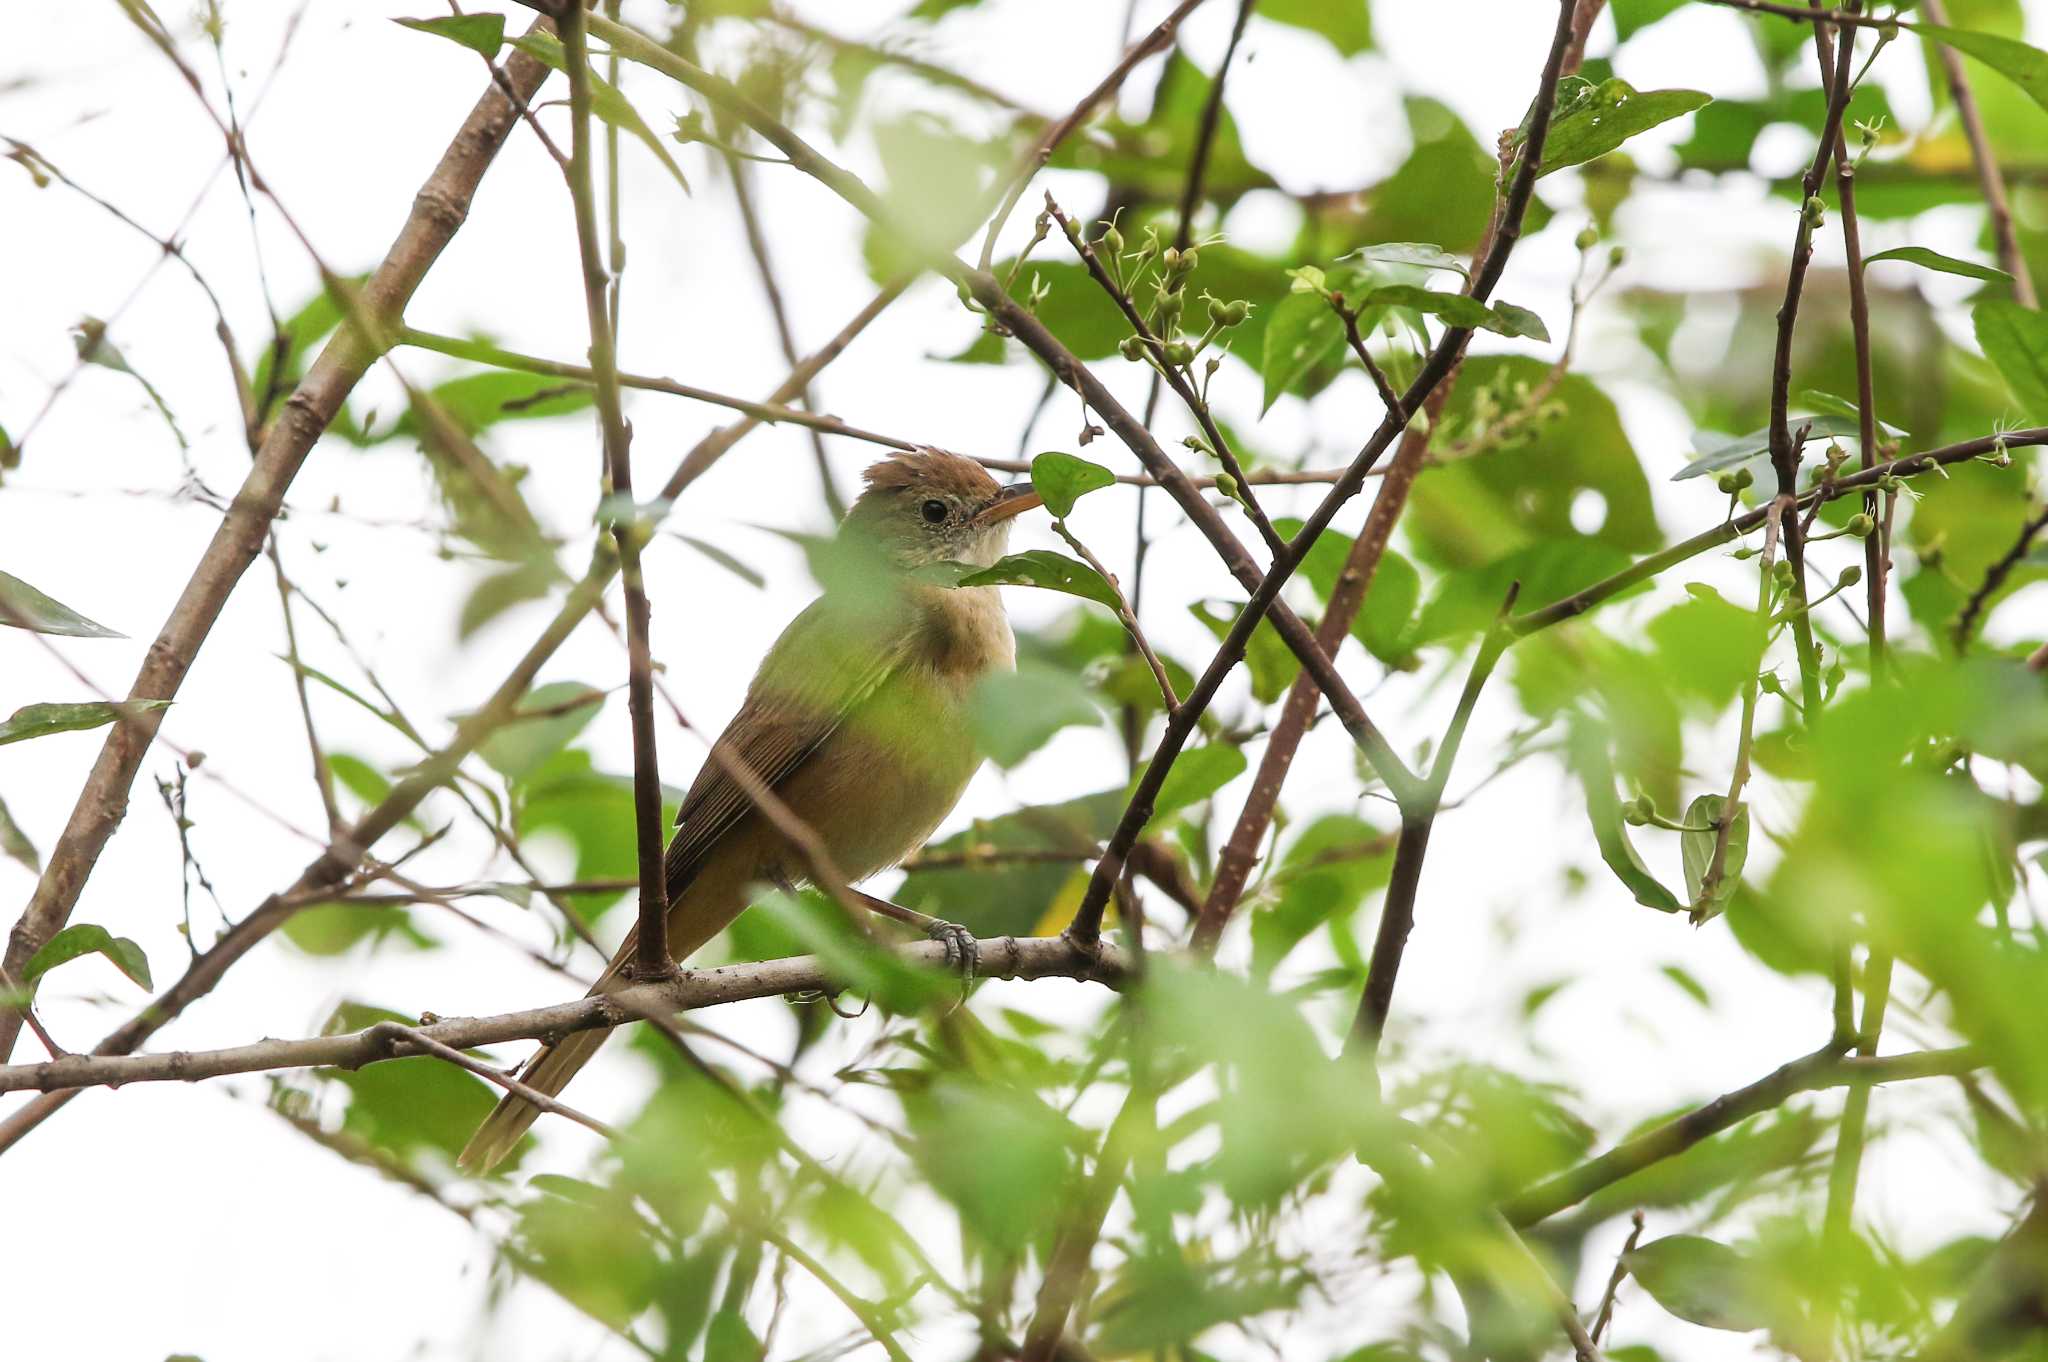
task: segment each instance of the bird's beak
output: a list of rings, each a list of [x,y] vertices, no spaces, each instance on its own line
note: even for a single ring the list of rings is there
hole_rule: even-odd
[[[1005,521],[1027,510],[1042,506],[1043,500],[1035,489],[1027,482],[1005,488],[979,510],[973,518],[973,525],[984,528]]]

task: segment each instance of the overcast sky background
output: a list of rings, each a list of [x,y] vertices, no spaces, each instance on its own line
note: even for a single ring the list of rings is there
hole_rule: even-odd
[[[484,1309],[490,1246],[449,1212],[317,1148],[267,1111],[258,1078],[88,1093],[0,1160],[0,1296],[12,1302],[7,1352],[28,1359],[531,1359],[633,1355],[543,1289],[521,1282],[502,1311]],[[129,638],[115,642],[0,635],[0,714],[35,701],[92,698],[65,664],[121,695],[219,519],[185,496],[179,447],[136,383],[102,367],[76,374],[69,327],[91,314],[176,411],[198,478],[226,495],[248,460],[209,309],[186,275],[98,207],[0,166],[0,424],[20,438],[58,383],[67,383],[0,491],[0,566]],[[1541,763],[1496,783],[1437,829],[1393,1036],[1425,1056],[1530,1062],[1592,1087],[1605,1128],[1749,1081],[1826,1034],[1826,998],[1748,962],[1722,927],[1694,931],[1606,892],[1567,898],[1564,871],[1598,864],[1575,795]],[[433,4],[311,0],[274,81],[275,58],[298,5],[227,5],[229,72],[259,170],[330,266],[349,273],[375,264],[483,82],[474,55],[385,21]],[[171,68],[108,4],[14,4],[0,68],[0,127],[159,233],[179,230],[251,350],[264,334],[248,217],[211,126]],[[1381,176],[1405,155],[1404,91],[1446,100],[1485,142],[1522,116],[1554,12],[1535,0],[1380,0],[1377,51],[1345,63],[1314,35],[1255,21],[1228,86],[1250,158],[1294,189],[1351,187]],[[479,569],[440,559],[423,463],[399,441],[365,453],[326,441],[294,484],[280,536],[288,570],[342,621],[391,689],[433,734],[493,687],[554,606],[520,607],[459,646],[452,626]],[[268,564],[259,562],[234,596],[162,729],[166,742],[207,755],[191,784],[194,848],[234,917],[289,883],[317,850],[322,817],[306,763]],[[760,653],[815,590],[794,550],[761,527],[823,528],[807,439],[788,427],[754,433],[688,493],[673,523],[753,563],[769,582],[752,590],[670,537],[650,552],[656,647],[680,704],[706,730],[729,718]],[[786,372],[728,194],[697,148],[679,149],[694,199],[629,143],[622,366],[752,398]],[[510,1010],[568,997],[570,987],[499,940],[426,915],[445,948],[319,962],[272,941],[156,1042],[185,1049],[309,1033],[342,997],[449,1015]],[[553,165],[521,129],[485,179],[467,225],[418,293],[407,320],[430,331],[488,330],[514,349],[577,360],[587,341],[568,201]],[[1010,456],[1041,384],[1035,368],[943,365],[978,329],[947,288],[925,283],[873,325],[816,386],[819,403],[853,423],[969,452]],[[918,50],[1049,112],[1068,108],[1116,59],[1124,7],[1104,0],[992,3],[930,31]],[[1776,276],[1794,222],[1757,184],[1639,192],[1624,219],[1628,283],[1713,291]],[[176,834],[153,789],[175,758],[159,746],[74,916],[141,941],[162,985],[182,969]],[[770,167],[755,181],[803,349],[820,344],[870,297],[851,212],[800,174]],[[1976,1155],[1934,1127],[1878,1146],[1859,1209],[1908,1247],[2004,1223],[2000,1194],[1975,1180]],[[1697,484],[1668,484],[1691,434],[1676,404],[1638,379],[1629,350],[1604,343],[1596,307],[1583,365],[1617,400],[1650,472],[1667,536],[1709,523],[1720,508]],[[1637,84],[1756,94],[1762,77],[1737,15],[1696,6],[1628,47],[1618,72]],[[593,423],[581,417],[494,431],[493,452],[532,467],[527,494],[551,529],[588,541],[598,454]],[[1109,730],[1070,730],[1017,772],[984,771],[952,822],[1116,783],[1123,755]],[[61,735],[0,749],[0,797],[47,856],[104,735]],[[1198,535],[1169,532],[1152,561],[1154,636],[1186,657],[1212,650],[1182,600],[1238,593]],[[1346,458],[1378,408],[1355,373],[1311,406],[1284,398],[1257,443]],[[95,960],[53,976],[41,1012],[60,1042],[85,1050],[144,999]],[[652,486],[725,411],[644,393],[630,398],[637,477]],[[1576,224],[1534,237],[1515,257],[1501,291],[1562,330]],[[1684,1358],[1744,1358],[1753,1341],[1675,1323],[1625,1295],[1618,1341],[1656,1340]],[[1365,693],[1406,742],[1441,729],[1447,678],[1431,668]],[[315,693],[327,744],[394,766],[410,756],[395,734],[333,696]],[[261,261],[281,308],[310,296],[316,271],[271,209],[258,206]],[[1868,250],[1913,243],[1971,255],[1979,218],[1964,208],[1866,228]],[[578,1081],[571,1100],[602,1117],[634,1111],[647,1071],[619,1046]],[[1342,742],[1310,745],[1288,791],[1303,806],[1351,806],[1357,786]],[[542,674],[609,687],[624,681],[623,647],[591,621]],[[1118,568],[1129,560],[1130,493],[1085,502],[1074,527]],[[1249,244],[1286,240],[1293,210],[1276,195],[1252,195],[1225,226]],[[549,1121],[525,1171],[580,1172],[594,1148],[583,1131]],[[1099,991],[1056,982],[990,987],[1048,1016],[1101,1006]],[[809,1102],[803,1138],[828,1162],[859,1157],[860,1128]],[[421,864],[420,878],[449,884],[481,873],[483,848],[465,829]],[[727,1009],[717,1022],[773,1052],[787,1017],[775,1001]],[[585,737],[606,770],[630,769],[626,714],[616,699]],[[1185,25],[1186,49],[1213,70],[1234,8],[1217,0]],[[899,4],[791,5],[840,33],[868,33]],[[830,1301],[805,1301],[780,1347],[832,1339],[847,1323]],[[635,70],[626,85],[657,128],[685,106],[657,77]],[[680,786],[702,760],[698,740],[662,723],[662,771]],[[1906,1128],[1953,1093],[1885,1091],[1878,1116]],[[1570,972],[1578,979],[1530,1031],[1516,1022],[1527,989]],[[1030,448],[1072,448],[1078,413],[1064,396],[1050,406]],[[1658,967],[1678,960],[1716,991],[1712,1012],[1685,1002]],[[1256,416],[1257,378],[1232,367],[1218,381],[1226,411]],[[0,919],[11,925],[34,877],[0,858]],[[1515,718],[1496,692],[1467,750],[1483,754]],[[353,675],[326,632],[301,617],[309,662]],[[467,367],[402,350],[398,368],[424,386]],[[1927,105],[1910,57],[1889,93],[1909,122]],[[838,484],[850,490],[871,448],[832,441]],[[173,4],[187,55],[221,94],[210,51]],[[1070,207],[1089,212],[1099,197],[1084,177],[1048,177]],[[1020,624],[1055,618],[1061,602],[1010,592]],[[1594,1240],[1580,1299],[1592,1300],[1615,1244]],[[507,904],[477,908],[528,941],[544,935]],[[1683,120],[1634,145],[1650,166],[1684,133]],[[356,404],[394,409],[395,380],[376,372]],[[842,1025],[849,1050],[873,1036],[873,1018]],[[1709,561],[1691,576],[1733,584],[1735,567]],[[1132,80],[1126,106],[1141,106],[1157,63]],[[865,171],[874,149],[858,138],[839,154]],[[194,907],[202,942],[219,926],[203,896]],[[2029,0],[2031,39],[2041,43],[2048,3]],[[1765,820],[1787,807],[1767,781],[1758,791]],[[1104,373],[1141,399],[1135,365]],[[1569,176],[1544,186],[1571,216]],[[1027,521],[1018,546],[1055,543]],[[1811,154],[1788,134],[1785,169]],[[1107,440],[1089,455],[1132,466]],[[1938,300],[1964,291],[1926,275]],[[1916,1044],[1910,1020],[1887,1043]]]

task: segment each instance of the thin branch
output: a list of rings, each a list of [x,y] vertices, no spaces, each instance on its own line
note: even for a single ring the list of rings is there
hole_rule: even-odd
[[[2013,298],[2026,308],[2037,309],[2040,305],[2024,253],[2020,248],[2002,174],[1987,133],[1960,54],[1948,44],[1936,42],[1938,54],[1969,147],[1988,210],[2000,266],[2012,279]],[[1944,0],[1921,0],[1920,7],[1929,24],[1945,27],[1949,23]]]
[[[1733,828],[1741,811],[1741,797],[1750,776],[1760,678],[1755,668],[1744,680],[1737,746],[1729,787],[1716,828],[1714,842],[1708,865],[1701,876],[1699,895],[1691,916],[1695,924],[1704,920],[1708,907],[1720,899],[1720,887],[1726,872],[1726,861]],[[1756,612],[1757,668],[1761,668],[1771,629],[1775,555],[1784,522],[1792,517],[1781,497],[1768,505],[1763,550],[1758,559],[1759,580]]]
[[[435,1044],[460,1050],[521,1040],[551,1040],[576,1031],[626,1025],[645,1013],[685,1012],[758,998],[832,989],[845,982],[822,957],[804,956],[674,972],[668,979],[634,984],[615,993],[493,1016],[434,1020],[393,1035],[389,1022],[343,1035],[265,1041],[217,1050],[131,1055],[70,1055],[43,1063],[0,1066],[0,1092],[62,1090],[142,1082],[193,1081],[236,1074],[320,1067],[353,1068],[433,1050]],[[1002,937],[982,940],[978,974],[986,978],[1031,980],[1056,976],[1118,986],[1128,970],[1124,954],[1106,948],[1098,954],[1083,953],[1055,937]],[[887,948],[907,965],[938,970],[947,966],[944,942],[920,941]]]
[[[1646,1219],[1644,1212],[1638,1208],[1631,1216],[1631,1230],[1617,1258],[1599,1303],[1589,1337],[1595,1343],[1599,1342],[1611,1320],[1619,1287],[1628,1274],[1626,1260],[1636,1247],[1645,1229]]]
[[[1144,634],[1131,604],[1124,594],[1116,578],[1085,545],[1070,530],[1063,519],[1055,519],[1054,531],[1102,578],[1116,598],[1116,613],[1127,635],[1150,669],[1161,694],[1167,715],[1171,717],[1180,709],[1180,703],[1163,663]]]
[[[1966,650],[1973,636],[1977,622],[1989,602],[2026,555],[2033,541],[2048,525],[2048,505],[2024,523],[2014,542],[2002,556],[1988,567],[1984,577],[1957,615],[1951,629],[1951,636],[1958,654]]]
[[[611,513],[612,541],[618,555],[625,605],[629,671],[628,700],[633,752],[633,786],[639,886],[636,970],[640,977],[657,977],[672,969],[667,932],[669,901],[666,883],[662,796],[653,723],[650,612],[640,561],[644,531],[633,503],[630,449],[631,433],[622,412],[614,342],[606,297],[606,276],[600,253],[593,189],[590,79],[584,9],[580,2],[566,6],[559,24],[571,94],[572,126],[570,189],[574,210],[609,494],[620,506]]]
[[[260,551],[292,479],[347,396],[379,354],[355,327],[344,327],[329,341],[265,436],[252,467],[166,622],[146,654],[127,699],[132,703],[175,699],[186,673],[242,574]],[[112,727],[26,909],[9,936],[3,967],[17,975],[29,957],[63,926],[125,809],[129,790],[163,714],[154,708]],[[494,86],[480,99],[419,193],[398,238],[359,295],[367,312],[381,328],[395,325],[414,290],[461,224],[476,187],[514,125],[513,107]],[[519,89],[537,90],[549,71],[543,64],[520,53],[510,64],[511,79]],[[22,1014],[0,1008],[0,1058],[12,1053]]]
[[[1063,118],[1044,131],[998,182],[1007,186],[986,230],[977,268],[984,273],[990,269],[995,244],[1003,224],[1029,185],[1031,177],[1046,164],[1054,150],[1105,100],[1113,97],[1136,66],[1171,42],[1182,20],[1198,6],[1203,0],[1182,0],[1170,14],[1128,50],[1108,74]]]
[[[1756,1082],[1723,1095],[1509,1199],[1501,1208],[1509,1223],[1519,1229],[1534,1225],[1632,1174],[1678,1154],[1760,1112],[1777,1107],[1791,1095],[1859,1083],[1875,1084],[1963,1074],[1982,1067],[1986,1062],[1981,1050],[1968,1046],[1878,1058],[1845,1058],[1833,1044],[1784,1065]]]

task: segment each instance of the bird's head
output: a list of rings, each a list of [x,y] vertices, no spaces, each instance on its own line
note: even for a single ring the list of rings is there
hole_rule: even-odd
[[[863,536],[882,550],[895,565],[908,569],[951,560],[984,568],[994,564],[1006,551],[1012,516],[1043,503],[1028,484],[1004,489],[977,462],[936,448],[902,453],[868,467],[865,473],[866,488],[848,513],[844,531]]]

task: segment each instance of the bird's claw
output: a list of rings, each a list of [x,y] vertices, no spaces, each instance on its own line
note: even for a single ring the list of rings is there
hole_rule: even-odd
[[[965,928],[958,924],[941,920],[933,920],[924,929],[928,938],[941,942],[945,949],[944,962],[947,968],[961,975],[963,990],[971,986],[976,976],[979,962],[979,945],[977,939]]]

